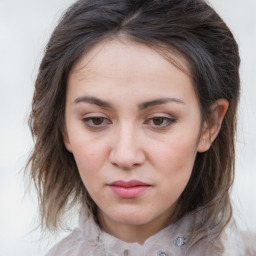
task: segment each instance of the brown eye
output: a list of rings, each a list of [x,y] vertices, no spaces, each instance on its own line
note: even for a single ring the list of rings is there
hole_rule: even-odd
[[[159,126],[163,124],[166,118],[160,117],[154,117],[156,118],[152,118],[152,121],[154,125]]]
[[[153,128],[166,128],[170,126],[177,121],[176,120],[176,119],[169,118],[164,116],[156,116],[151,118],[146,121],[146,124],[151,126]]]
[[[110,120],[104,117],[96,116],[95,117],[91,117],[85,118],[82,120],[83,122],[87,127],[92,129],[103,128],[107,127],[107,126],[112,123],[111,122]]]
[[[101,125],[104,121],[105,118],[101,117],[95,117],[91,118],[92,123],[95,125]]]

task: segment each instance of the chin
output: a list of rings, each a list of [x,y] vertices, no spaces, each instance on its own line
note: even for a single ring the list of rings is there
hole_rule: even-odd
[[[110,218],[117,223],[124,225],[128,225],[135,226],[145,225],[148,223],[149,223],[154,220],[154,218],[153,216],[149,216],[148,212],[143,213],[141,210],[137,210],[136,212],[132,211],[124,211],[124,210],[120,212],[116,212],[114,215],[113,213],[109,215]]]

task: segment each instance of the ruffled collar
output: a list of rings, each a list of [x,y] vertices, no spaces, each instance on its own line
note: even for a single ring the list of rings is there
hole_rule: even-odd
[[[82,232],[82,236],[87,238],[90,244],[107,252],[111,252],[110,256],[111,255],[161,255],[159,256],[171,255],[167,252],[173,252],[173,255],[184,255],[187,247],[186,242],[188,235],[188,231],[191,224],[191,216],[187,216],[172,224],[163,229],[157,233],[148,238],[143,244],[135,243],[128,243],[121,240],[103,231],[97,224],[94,219],[92,215],[87,213],[84,208],[81,212],[79,220],[79,227]]]

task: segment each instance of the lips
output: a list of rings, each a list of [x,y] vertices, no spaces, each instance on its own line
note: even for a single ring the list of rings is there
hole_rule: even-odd
[[[147,184],[138,180],[132,180],[127,182],[125,181],[119,180],[113,182],[108,185],[110,188],[114,193],[116,195],[121,198],[136,198],[138,197],[152,185],[148,184]]]

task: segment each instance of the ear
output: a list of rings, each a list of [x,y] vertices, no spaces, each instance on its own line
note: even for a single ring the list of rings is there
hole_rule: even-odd
[[[62,135],[64,144],[67,150],[72,153],[72,149],[69,139],[68,134],[65,126],[62,130]]]
[[[213,142],[217,136],[220,130],[223,119],[227,111],[229,104],[227,100],[225,99],[219,99],[212,105],[210,111],[211,109],[210,117],[208,121],[204,121],[198,144],[197,151],[198,152],[204,152],[208,150]]]

